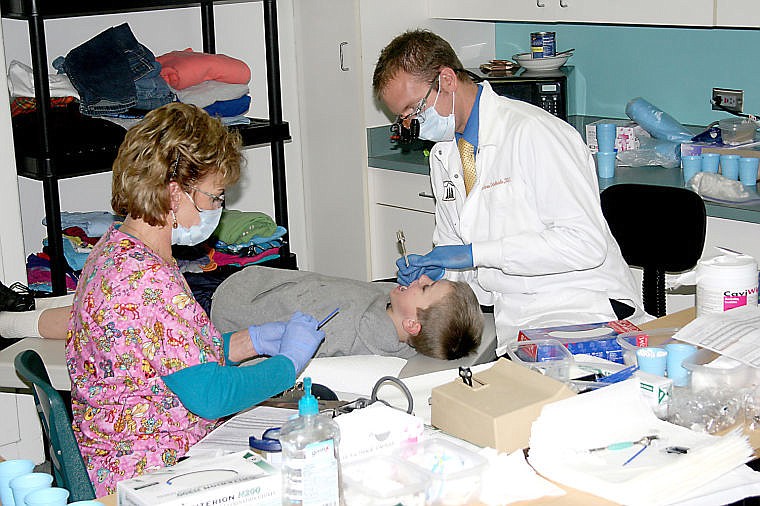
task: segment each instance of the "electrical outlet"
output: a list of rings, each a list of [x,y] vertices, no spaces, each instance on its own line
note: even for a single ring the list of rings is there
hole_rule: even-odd
[[[743,113],[743,90],[739,90],[716,88],[712,88],[712,99],[713,101],[712,110],[726,110],[739,113]]]

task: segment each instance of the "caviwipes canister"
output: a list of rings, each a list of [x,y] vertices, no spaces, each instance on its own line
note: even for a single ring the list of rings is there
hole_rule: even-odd
[[[756,307],[758,303],[758,268],[756,260],[748,255],[736,253],[727,253],[711,258],[700,260],[696,270],[696,294],[697,316],[708,314],[721,313],[733,309],[745,307]]]

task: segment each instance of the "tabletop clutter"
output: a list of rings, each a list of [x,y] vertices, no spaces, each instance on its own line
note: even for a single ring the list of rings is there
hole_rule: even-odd
[[[180,504],[190,495],[196,503],[225,500],[227,504],[281,504],[282,498],[323,497],[327,503],[386,505],[501,504],[550,496],[584,494],[584,505],[604,500],[627,504],[668,504],[697,498],[722,503],[760,494],[760,475],[745,465],[755,455],[752,443],[760,418],[760,320],[757,261],[746,255],[721,248],[718,256],[703,260],[693,273],[697,284],[697,319],[685,318],[675,326],[640,328],[625,320],[522,330],[503,358],[491,363],[403,379],[410,409],[402,409],[394,396],[381,396],[388,402],[369,402],[370,392],[346,393],[358,379],[328,385],[344,400],[331,405],[311,397],[312,378],[303,378],[304,392],[297,411],[280,407],[257,407],[234,417],[205,438],[239,442],[232,445],[208,446],[177,465],[119,482],[117,496],[119,505]],[[347,372],[356,369],[355,357],[334,357],[330,369],[343,358]],[[246,424],[255,419],[256,430]]]

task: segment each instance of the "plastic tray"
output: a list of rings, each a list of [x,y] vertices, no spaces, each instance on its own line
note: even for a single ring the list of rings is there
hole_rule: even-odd
[[[364,506],[394,506],[398,504],[414,506],[423,506],[426,502],[426,494],[431,482],[432,475],[428,472],[413,464],[395,457],[387,456],[375,456],[365,459],[348,463],[343,466],[344,497],[347,506],[359,505]]]
[[[730,391],[746,387],[756,382],[756,370],[752,367],[741,362],[725,357],[706,349],[700,349],[693,355],[685,360],[682,365],[690,372],[690,387],[694,392],[709,389],[714,389]]]
[[[662,329],[657,329],[646,331],[638,331],[623,333],[616,338],[623,351],[623,360],[625,365],[633,365],[637,364],[636,355],[636,349],[640,347],[654,346],[655,347],[662,347],[671,342],[677,342],[673,339],[673,335],[681,328],[666,328]]]
[[[545,375],[561,380],[569,378],[570,369],[574,361],[573,354],[557,339],[536,339],[527,341],[516,341],[509,344],[507,348],[508,355],[515,363],[538,371]]]
[[[417,444],[403,447],[395,452],[395,456],[403,459],[431,474],[431,483],[427,490],[426,505],[457,505],[466,504],[477,498],[480,492],[481,476],[487,462],[485,458],[463,447],[440,438],[433,438]]]

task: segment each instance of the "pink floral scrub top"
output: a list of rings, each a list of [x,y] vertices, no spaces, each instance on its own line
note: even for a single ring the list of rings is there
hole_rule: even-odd
[[[203,309],[196,301],[175,262],[168,263],[138,240],[111,227],[90,254],[83,270],[74,300],[66,347],[67,363],[72,385],[73,425],[82,455],[98,496],[114,493],[118,481],[142,474],[147,470],[174,464],[199,440],[215,427],[215,421],[203,419],[189,412],[160,378],[187,367],[208,362],[224,363],[223,340]]]

